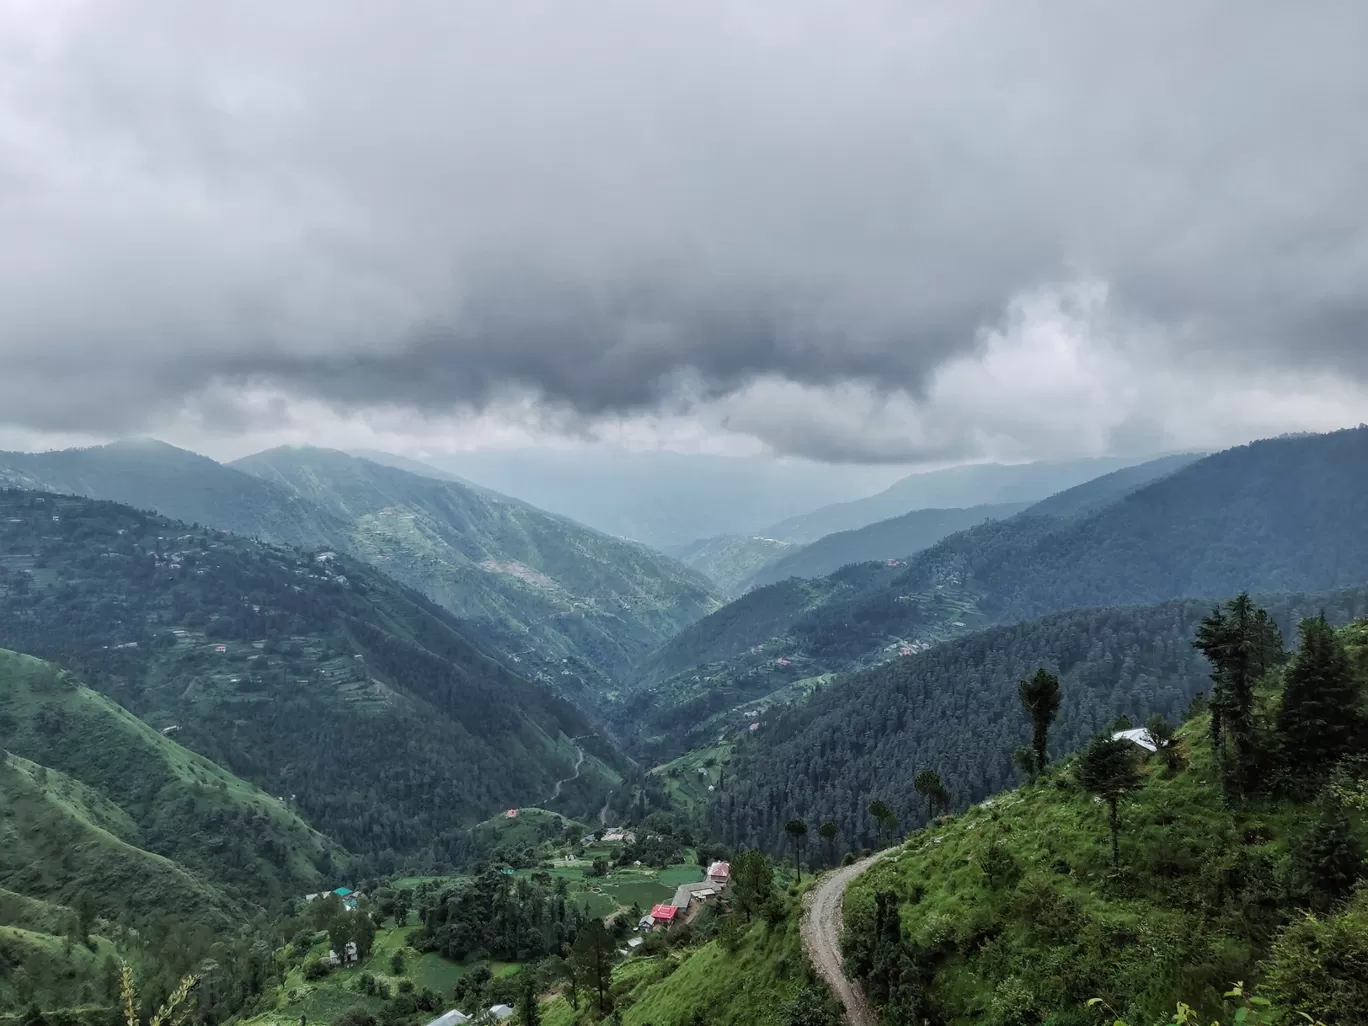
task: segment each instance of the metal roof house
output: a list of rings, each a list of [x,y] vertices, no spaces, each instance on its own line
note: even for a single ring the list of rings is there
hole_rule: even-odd
[[[471,1021],[471,1017],[466,1015],[458,1010],[453,1009],[448,1011],[441,1016],[425,1025],[428,1026],[460,1026]]]
[[[1157,740],[1150,734],[1148,730],[1142,727],[1112,733],[1112,740],[1128,740],[1149,752],[1156,752],[1159,747]]]

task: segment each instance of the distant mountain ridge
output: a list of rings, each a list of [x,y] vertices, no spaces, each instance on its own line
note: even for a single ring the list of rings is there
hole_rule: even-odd
[[[631,715],[643,717],[643,704],[659,700],[701,714],[710,692],[749,702],[813,676],[894,659],[993,624],[1011,623],[1069,609],[1149,604],[1190,597],[1215,598],[1247,589],[1268,592],[1325,592],[1368,582],[1368,484],[1368,428],[1322,435],[1261,441],[1201,458],[1108,502],[1101,494],[1118,483],[1091,488],[1102,508],[1066,517],[1036,516],[1034,509],[950,535],[896,568],[880,563],[852,564],[825,578],[785,581],[753,591],[687,629],[641,664],[639,678],[623,699]],[[1056,507],[1070,511],[1090,504],[1086,494],[1060,498]]]
[[[1059,461],[1048,461],[1020,464],[976,464],[908,475],[877,494],[864,498],[835,504],[773,524],[759,533],[786,540],[807,543],[837,532],[853,530],[916,510],[964,508],[988,504],[1031,503],[1111,472],[1143,462],[1149,457],[1101,457]]]
[[[880,560],[905,558],[929,547],[948,535],[991,519],[1005,519],[1025,509],[1028,503],[1008,503],[1004,504],[975,506],[964,509],[921,509],[857,529],[828,535],[765,564],[742,585],[745,590],[776,583],[790,577],[814,578],[824,576],[848,564]]]
[[[41,453],[0,453],[0,484],[102,498],[273,543],[354,553],[478,624],[490,643],[531,674],[551,675],[566,688],[594,700],[636,660],[721,602],[706,579],[663,555],[459,480],[435,468],[424,476],[329,450],[282,449],[225,465],[160,442],[132,441],[81,449]]]

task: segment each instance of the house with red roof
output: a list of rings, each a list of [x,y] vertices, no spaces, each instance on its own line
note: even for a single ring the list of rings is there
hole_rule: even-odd
[[[709,880],[713,883],[724,888],[729,882],[730,876],[730,866],[728,862],[720,861],[715,861],[708,867],[707,874]]]
[[[678,910],[674,905],[668,904],[656,904],[652,909],[650,913],[650,918],[657,924],[663,923],[668,924],[673,922],[677,914]]]

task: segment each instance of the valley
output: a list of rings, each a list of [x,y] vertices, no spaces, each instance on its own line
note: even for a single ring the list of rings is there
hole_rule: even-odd
[[[510,1009],[554,1026],[895,1023],[914,1013],[937,1022],[1093,1024],[1080,997],[1088,987],[1143,1026],[1182,999],[1220,1016],[1219,986],[1257,978],[1298,1008],[1328,1008],[1260,967],[1293,944],[1293,883],[1268,885],[1261,936],[1238,939],[1229,887],[1107,877],[1081,825],[1092,811],[1075,754],[1135,724],[1183,724],[1172,751],[1142,768],[1145,829],[1119,850],[1149,851],[1181,881],[1227,850],[1224,830],[1267,832],[1277,880],[1292,881],[1328,795],[1271,755],[1238,772],[1264,775],[1245,797],[1221,795],[1234,771],[1204,747],[1229,683],[1194,643],[1210,625],[1213,605],[1247,589],[1277,643],[1251,692],[1268,707],[1241,728],[1282,752],[1280,697],[1313,649],[1306,632],[1320,614],[1337,629],[1351,724],[1363,720],[1368,556],[1356,527],[1367,507],[1368,428],[1125,465],[1033,502],[928,508],[752,558],[744,538],[681,551],[732,570],[733,600],[679,562],[461,481],[325,450],[273,450],[227,466],[148,444],[4,459],[0,511],[0,959],[24,969],[18,986],[0,982],[0,1023],[27,1026],[30,1004],[97,1026],[117,993],[110,967],[125,959],[163,997],[184,972],[200,972],[202,1024],[424,1026],[450,1010]],[[1125,950],[1117,902],[1145,912],[1171,944],[1186,915],[1214,916],[1224,939],[1189,943],[1191,971],[1097,962],[1109,936]],[[1019,689],[1042,672],[1060,689],[1046,741],[1032,757]],[[1049,976],[1066,939],[1029,924],[1066,913],[1081,922],[1078,979]],[[1351,838],[1361,833],[1356,762],[1344,761],[1339,783]],[[217,492],[243,483],[244,504],[212,510]],[[149,509],[165,504],[207,519],[188,523]],[[1356,913],[1332,901],[1323,921]],[[1013,953],[984,953],[1010,935]],[[1343,751],[1368,743],[1353,727]]]

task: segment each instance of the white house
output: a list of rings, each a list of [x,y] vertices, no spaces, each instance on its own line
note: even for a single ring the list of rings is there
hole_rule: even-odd
[[[427,1026],[461,1026],[466,1023],[470,1022],[470,1017],[466,1015],[458,1010],[453,1009],[448,1011],[438,1018],[427,1024]]]
[[[1112,740],[1128,740],[1149,752],[1156,752],[1159,747],[1157,740],[1151,735],[1147,729],[1142,727],[1115,732],[1112,736]]]
[[[514,1013],[514,1009],[505,1004],[498,1004],[490,1007],[488,1011],[490,1016],[496,1020],[501,1022],[512,1017]]]

